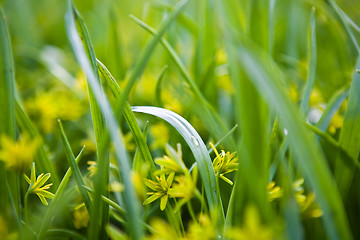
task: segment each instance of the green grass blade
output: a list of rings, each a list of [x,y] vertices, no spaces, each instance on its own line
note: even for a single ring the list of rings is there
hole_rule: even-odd
[[[3,14],[0,7],[0,135],[6,135],[15,140],[15,89],[14,68],[13,63],[12,48],[8,31]],[[6,181],[7,183],[6,174],[5,163],[2,161],[0,161],[0,192],[4,193],[0,195],[0,213],[6,216],[8,197],[5,193],[7,192]],[[14,201],[18,203],[18,194],[16,194],[19,191],[15,191]]]
[[[289,99],[281,85],[279,78],[281,74],[279,69],[274,69],[275,65],[261,52],[256,50],[247,44],[247,48],[240,47],[238,52],[239,60],[244,70],[249,77],[256,88],[267,101],[277,112],[283,125],[289,132],[288,137],[290,146],[294,154],[297,165],[304,176],[314,190],[320,206],[324,213],[323,219],[328,236],[332,239],[352,239],[351,234],[339,192],[334,186],[334,182],[319,146],[315,142],[314,136],[307,131],[295,107]]]
[[[117,103],[117,106],[122,106],[124,105],[131,90],[135,82],[141,75],[144,70],[151,55],[156,45],[160,42],[162,37],[170,25],[177,17],[185,7],[189,0],[183,0],[178,2],[174,8],[174,9],[162,23],[156,35],[150,41],[142,52],[135,64],[132,73],[129,78],[128,83],[120,99]]]
[[[60,132],[64,150],[66,155],[66,157],[70,166],[78,187],[79,191],[83,198],[83,200],[89,213],[91,213],[91,209],[92,205],[91,200],[87,191],[83,187],[85,184],[79,168],[77,164],[74,156],[67,138],[64,131],[62,124],[60,120],[58,120]]]
[[[57,187],[59,184],[59,178],[57,173],[54,168],[53,164],[51,162],[45,149],[46,149],[44,144],[41,144],[38,149],[36,160],[37,160],[36,165],[38,169],[39,167],[40,172],[47,172],[51,174],[52,180],[54,187]],[[18,100],[16,99],[15,103],[15,107],[16,121],[21,130],[27,132],[32,139],[37,138],[41,138],[41,137],[39,133],[27,115],[22,108]]]
[[[15,85],[14,68],[13,59],[12,48],[8,31],[3,14],[0,8],[0,133],[8,135],[10,137],[15,138]]]
[[[360,94],[359,96],[360,88],[360,73],[356,71],[360,68],[360,57],[359,57],[356,64],[350,90],[348,103],[345,114],[344,119],[343,126],[341,132],[339,141],[340,147],[346,151],[350,157],[357,161],[359,156],[360,148],[360,140],[359,136],[360,128]],[[355,168],[351,169],[347,169],[344,162],[339,155],[336,161],[335,176],[341,193],[345,196],[347,195],[355,170]]]
[[[104,228],[107,222],[109,209],[108,206],[101,201],[101,195],[108,196],[108,190],[107,186],[109,182],[109,158],[107,149],[100,146],[106,146],[103,135],[104,131],[104,121],[102,113],[93,92],[93,89],[87,78],[91,114],[97,146],[97,172],[95,176],[94,183],[95,192],[93,200],[94,207],[91,214],[92,216],[88,233],[90,237],[95,238],[100,234],[101,238],[105,238],[106,234]],[[75,7],[69,4],[68,12],[72,12],[77,27],[78,33],[89,58],[95,78],[101,89],[101,87],[96,58],[87,28],[79,13]]]
[[[216,112],[208,102],[201,92],[199,88],[191,77],[186,68],[184,64],[171,45],[165,39],[161,39],[161,43],[168,52],[171,57],[179,69],[181,74],[186,82],[190,87],[199,101],[203,109],[202,110],[205,115],[202,119],[208,127],[209,131],[211,131],[212,135],[218,139],[225,135],[228,131],[228,130],[223,122]],[[157,31],[151,27],[134,16],[129,16],[140,26],[150,33],[154,35],[158,35]],[[226,142],[231,148],[235,149],[235,144],[232,138]]]
[[[346,31],[353,43],[359,55],[360,53],[360,47],[355,36],[354,35],[353,31],[350,27],[348,23],[348,19],[350,19],[349,17],[347,18],[345,13],[342,10],[337,4],[335,0],[329,0],[329,3],[331,6],[335,11],[343,24]]]
[[[131,109],[129,104],[126,102],[124,109],[124,117],[134,137],[135,142],[142,156],[144,161],[147,162],[153,171],[155,170],[155,166],[149,149],[147,145],[146,140],[137,122],[134,114]],[[122,91],[120,87],[109,71],[103,63],[98,60],[99,69],[114,96],[117,102],[121,98]]]
[[[162,108],[141,106],[132,107],[132,112],[137,112],[144,113],[159,117],[166,121],[174,127],[182,136],[185,140],[194,155],[202,180],[206,194],[207,200],[210,208],[210,212],[213,213],[216,211],[220,224],[224,224],[224,217],[223,208],[217,196],[216,179],[215,174],[209,154],[204,143],[199,135],[189,122],[177,114],[171,111]]]
[[[66,23],[66,29],[69,41],[71,44],[72,48],[77,60],[87,76],[87,79],[93,91],[94,95],[102,113],[105,117],[109,130],[108,132],[114,146],[115,156],[121,173],[122,181],[125,187],[123,195],[125,208],[129,215],[129,228],[130,236],[134,239],[141,239],[143,235],[143,230],[140,224],[141,223],[140,210],[140,205],[137,199],[131,178],[130,161],[128,156],[116,121],[110,105],[99,84],[93,71],[92,65],[89,61],[76,28],[76,25],[71,6],[69,2],[69,8],[65,17]],[[103,144],[108,142],[108,135],[104,134]],[[97,234],[88,237],[91,237],[95,239],[98,237]],[[100,148],[105,147],[100,144]],[[99,195],[95,196],[100,199]],[[121,104],[118,108],[122,108]]]
[[[347,86],[337,91],[329,101],[320,119],[316,125],[320,130],[325,131],[326,131],[329,125],[331,120],[335,114],[339,109],[344,101],[349,95],[350,90],[349,86]]]
[[[308,110],[309,101],[311,92],[313,88],[315,81],[316,74],[317,54],[316,32],[316,21],[315,8],[313,8],[311,13],[310,22],[310,31],[308,52],[309,60],[309,67],[307,80],[303,94],[301,102],[300,107],[304,114],[306,114]]]
[[[161,96],[162,83],[164,78],[165,72],[168,67],[166,64],[162,69],[158,77],[156,82],[155,93],[156,99],[156,103],[158,107],[163,107],[163,104]]]
[[[68,169],[60,183],[60,184],[55,193],[54,197],[50,203],[43,218],[37,238],[39,240],[44,239],[45,236],[48,229],[52,222],[52,218],[56,213],[56,209],[58,208],[58,204],[61,199],[61,198],[68,183],[72,174],[71,167]],[[85,147],[84,146],[78,155],[75,160],[75,161],[77,165],[81,159],[83,155],[83,151]]]

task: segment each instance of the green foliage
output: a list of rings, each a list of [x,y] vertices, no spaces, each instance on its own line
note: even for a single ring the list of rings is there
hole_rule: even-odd
[[[360,201],[359,187],[360,117],[360,60],[359,56],[360,18],[357,13],[360,3],[354,0],[303,1],[289,0],[226,0],[102,1],[96,0],[38,1],[4,0],[0,5],[0,238],[9,239],[321,239],[359,239]]]

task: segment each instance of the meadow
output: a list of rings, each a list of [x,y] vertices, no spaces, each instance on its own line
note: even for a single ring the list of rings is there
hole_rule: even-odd
[[[356,0],[130,0],[75,0],[57,1],[35,0],[0,0],[0,240],[26,239],[147,239],[151,240],[196,239],[257,240],[284,239],[360,239],[360,177],[359,173],[360,131],[360,2]]]

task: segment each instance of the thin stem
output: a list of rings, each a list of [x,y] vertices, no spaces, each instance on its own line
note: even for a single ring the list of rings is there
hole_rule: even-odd
[[[187,206],[189,213],[192,218],[193,221],[196,222],[197,222],[196,217],[194,211],[192,207],[191,201],[189,201],[191,200],[187,201]]]

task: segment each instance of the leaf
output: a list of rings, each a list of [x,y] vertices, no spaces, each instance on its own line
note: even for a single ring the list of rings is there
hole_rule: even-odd
[[[331,98],[328,103],[320,119],[317,123],[316,125],[320,130],[325,131],[326,131],[329,125],[331,120],[335,114],[339,109],[344,101],[348,96],[350,91],[348,86],[338,90]]]
[[[166,121],[174,127],[181,135],[183,137],[190,148],[195,158],[201,176],[210,210],[211,213],[217,213],[218,218],[220,218],[220,224],[224,224],[224,217],[223,208],[217,197],[216,179],[215,174],[209,154],[203,141],[191,124],[179,115],[169,110],[164,109],[155,107],[140,106],[136,106],[131,108],[133,112],[137,112],[144,113],[159,117]]]
[[[256,50],[251,44],[245,43],[247,48],[241,47],[238,48],[238,58],[244,70],[249,77],[256,88],[269,105],[279,114],[279,118],[283,125],[289,132],[288,136],[290,147],[294,154],[297,166],[310,184],[314,190],[321,208],[324,212],[324,220],[326,231],[331,239],[351,239],[351,235],[339,192],[334,186],[334,182],[322,153],[312,134],[306,129],[295,107],[289,99],[281,85],[279,78],[281,75],[280,70],[261,52]]]
[[[201,92],[199,88],[186,69],[184,64],[180,58],[170,44],[165,39],[161,39],[161,43],[168,52],[171,57],[179,69],[181,74],[186,82],[190,87],[201,105],[201,113],[199,114],[206,115],[202,119],[207,126],[212,135],[218,139],[225,135],[228,131],[228,130],[223,122],[212,106],[211,106]],[[150,33],[154,35],[158,35],[157,31],[143,22],[137,18],[131,15],[130,17],[139,25]],[[226,141],[230,148],[235,149],[235,141],[231,138]]]
[[[360,134],[359,136],[360,128],[360,94],[359,96],[360,88],[360,73],[355,69],[360,69],[360,57],[359,57],[356,64],[350,90],[348,102],[344,118],[343,126],[341,132],[339,142],[340,147],[353,159],[358,163],[358,159],[360,150]],[[347,168],[346,164],[340,154],[339,155],[336,160],[335,171],[335,177],[342,195],[345,196],[347,195],[355,170],[355,166],[351,169]]]
[[[66,171],[66,172],[58,187],[52,200],[45,213],[41,223],[39,232],[37,238],[38,239],[44,239],[46,233],[48,229],[52,222],[52,218],[56,213],[56,209],[60,209],[59,205],[65,189],[67,185],[72,174],[71,167]],[[77,165],[81,159],[83,155],[84,150],[84,146],[78,155],[75,160]]]
[[[136,144],[139,150],[144,161],[148,163],[152,170],[155,171],[154,162],[149,149],[146,143],[146,140],[137,122],[134,114],[131,109],[129,104],[126,102],[124,109],[124,117],[133,135]],[[120,101],[121,94],[123,94],[121,89],[105,65],[98,60],[99,69],[116,100],[116,101]]]
[[[15,88],[14,69],[13,62],[12,49],[9,34],[1,8],[0,9],[0,135],[6,135],[15,140]],[[4,194],[1,194],[0,199],[0,213],[5,214],[7,210],[8,196],[4,193],[7,192],[6,183],[7,182],[6,175],[5,165],[3,161],[0,161],[0,191]],[[15,202],[18,202],[18,190],[14,191]]]
[[[316,73],[317,55],[316,33],[315,8],[313,8],[312,11],[310,21],[310,31],[308,52],[309,60],[309,66],[308,75],[300,106],[302,112],[306,115],[308,108],[310,96],[312,90],[315,82]]]
[[[88,193],[83,187],[85,184],[79,168],[77,164],[69,143],[65,134],[62,124],[60,120],[58,120],[60,132],[64,150],[66,155],[66,157],[74,175],[74,177],[81,195],[82,195],[84,202],[89,213],[91,213],[91,209],[92,205],[91,200]]]

